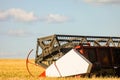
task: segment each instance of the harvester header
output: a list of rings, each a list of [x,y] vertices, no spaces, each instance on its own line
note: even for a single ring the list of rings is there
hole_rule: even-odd
[[[89,36],[73,35],[66,35],[54,34],[56,35],[46,36],[48,37],[38,38],[37,41],[36,58],[36,63],[41,64],[41,62],[48,59],[48,58],[52,58],[52,57],[49,56],[53,56],[53,58],[53,59],[56,58],[60,57],[66,53],[71,49],[80,44],[84,45],[82,46],[98,47],[109,47],[107,46],[112,47],[120,47],[120,37],[116,37],[104,36]],[[39,48],[43,49],[42,50],[42,53],[39,53]],[[50,63],[50,60],[49,61]]]
[[[71,59],[73,60],[69,62],[69,60],[67,63],[73,63],[74,60],[76,64],[80,63],[80,64],[85,61],[90,66],[85,66],[87,70],[88,69],[90,70],[87,72],[86,70],[86,73],[91,73],[100,74],[100,75],[103,74],[107,73],[107,74],[120,76],[120,61],[119,63],[120,57],[120,37],[104,36],[92,36],[74,35],[67,35],[55,34],[53,35],[40,38],[37,39],[37,45],[36,52],[35,63],[42,66],[42,67],[46,68],[47,71],[51,71],[51,66],[52,64],[54,68],[56,64],[55,63],[60,61],[63,60],[64,60],[63,63],[66,62],[67,60],[67,56],[65,56],[66,55],[72,55],[71,52],[72,49],[73,53],[74,54],[80,54],[80,55],[76,57],[78,57],[83,59],[83,61],[75,61],[75,57],[74,56],[69,58],[68,56],[68,59]],[[81,74],[85,74],[85,73],[77,72],[77,74],[70,74],[73,75],[78,75],[78,73]],[[68,75],[64,74],[67,76],[70,76],[69,71],[68,71]],[[61,66],[58,62],[58,67]],[[81,68],[83,68],[79,66],[81,65],[77,65]],[[48,76],[50,75],[52,74],[48,74]],[[80,71],[80,70],[81,69],[77,70]],[[64,55],[65,57],[64,59]],[[63,65],[65,64],[61,64]],[[54,76],[53,74],[52,76]],[[60,78],[60,75],[59,76]]]

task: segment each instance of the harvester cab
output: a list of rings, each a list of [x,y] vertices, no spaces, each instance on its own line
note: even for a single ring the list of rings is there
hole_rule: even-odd
[[[99,36],[90,36],[72,35],[60,35],[57,34],[49,36],[40,38],[37,39],[37,46],[36,51],[35,64],[37,64],[45,68],[46,70],[40,75],[44,75],[43,74],[49,77],[61,77],[77,75],[82,74],[93,74],[93,73],[101,75],[106,75],[110,74],[111,75],[115,75],[120,76],[120,61],[119,63],[120,57],[120,37]],[[42,53],[40,52],[42,49]],[[73,68],[74,66],[75,70]],[[28,71],[30,72],[29,69]],[[84,66],[84,70],[83,68]],[[28,61],[28,58],[27,59]]]

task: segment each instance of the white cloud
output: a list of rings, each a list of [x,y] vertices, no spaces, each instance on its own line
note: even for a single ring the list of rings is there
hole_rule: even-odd
[[[70,19],[68,17],[63,15],[57,14],[49,14],[46,16],[41,17],[37,16],[32,12],[28,12],[24,10],[20,9],[12,8],[13,9],[9,9],[4,11],[0,11],[0,20],[13,20],[23,22],[32,22],[37,20],[38,21],[42,21],[50,23],[54,23],[54,22],[58,23],[62,23],[67,21]]]
[[[0,11],[0,20],[4,20],[9,18],[12,19],[19,21],[25,22],[29,22],[37,20],[38,18],[39,17],[35,16],[33,12],[27,12],[21,9],[17,9],[13,8],[11,9],[9,9],[5,11]]]
[[[17,54],[13,52],[0,52],[0,58],[2,58],[6,57],[4,58],[9,57]]]
[[[7,12],[1,11],[0,12],[0,20],[4,20],[8,18]]]
[[[120,0],[83,0],[86,2],[90,3],[103,4],[116,4],[120,3]]]
[[[40,19],[43,21],[50,23],[62,23],[68,21],[70,19],[68,17],[63,15],[57,14],[48,14],[48,15]]]
[[[5,33],[5,35],[12,36],[24,37],[29,36],[34,34],[23,30],[16,30],[10,29],[10,31],[9,29],[7,33]]]
[[[22,56],[21,52],[8,51],[0,51],[0,58],[24,58],[24,56]]]

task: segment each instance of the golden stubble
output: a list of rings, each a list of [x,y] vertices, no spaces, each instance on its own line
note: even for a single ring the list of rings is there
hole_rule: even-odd
[[[93,77],[91,78],[84,78],[72,77],[58,78],[52,78],[48,77],[44,78],[43,77],[39,78],[38,77],[45,69],[39,66],[34,65],[32,64],[28,64],[30,71],[34,76],[33,78],[28,72],[26,68],[26,60],[24,59],[0,59],[0,80],[120,80],[120,78],[113,78],[115,77],[107,78],[98,77],[100,78]],[[29,61],[34,63],[34,60],[32,59]]]

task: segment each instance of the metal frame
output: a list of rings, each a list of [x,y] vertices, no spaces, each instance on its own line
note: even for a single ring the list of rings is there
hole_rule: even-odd
[[[54,61],[60,58],[61,57],[68,51],[72,48],[73,48],[78,45],[82,44],[83,46],[98,47],[118,47],[116,48],[120,47],[120,37],[103,36],[90,36],[74,35],[67,35],[55,34],[50,36],[39,38],[37,39],[37,43],[36,56],[35,61],[36,63],[41,65],[46,68],[47,67]],[[42,53],[39,52],[40,47],[42,49]],[[48,62],[46,65],[46,61]]]

